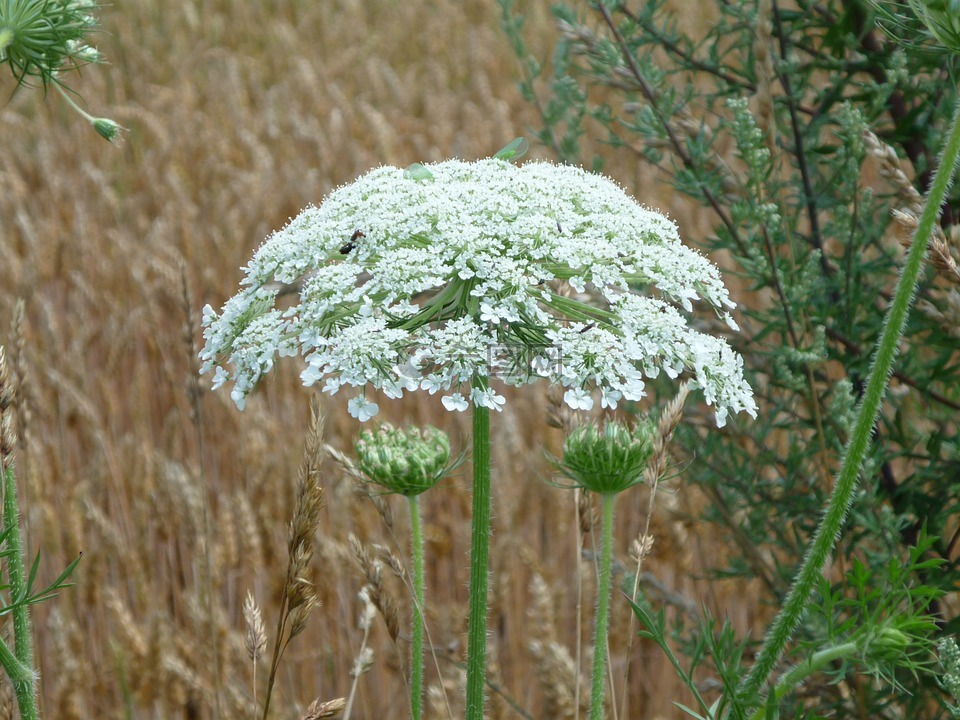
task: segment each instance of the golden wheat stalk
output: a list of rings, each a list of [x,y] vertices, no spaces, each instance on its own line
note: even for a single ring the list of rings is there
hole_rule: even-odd
[[[305,442],[304,459],[299,471],[293,520],[289,529],[287,570],[282,592],[273,651],[262,716],[266,720],[280,660],[288,644],[304,630],[309,616],[319,603],[314,584],[309,579],[308,567],[313,555],[313,543],[319,522],[319,515],[324,503],[320,475],[321,467],[325,453],[322,439],[324,425],[317,401],[314,397],[311,401],[311,425]]]

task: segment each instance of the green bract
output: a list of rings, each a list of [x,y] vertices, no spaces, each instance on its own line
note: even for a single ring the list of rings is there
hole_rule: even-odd
[[[910,0],[911,7],[933,36],[947,49],[953,52],[960,52],[960,3],[955,0]]]
[[[57,81],[57,75],[63,69],[102,61],[100,54],[85,42],[86,36],[97,23],[92,13],[98,6],[87,0],[4,0],[0,5],[0,62],[8,63],[18,83],[28,82],[30,78],[39,79],[44,86]]]
[[[416,496],[432,488],[450,471],[450,448],[448,435],[432,426],[421,430],[415,428],[397,429],[385,423],[376,432],[364,431],[356,444],[360,470],[374,482],[390,492],[408,496]]]
[[[603,495],[617,494],[642,481],[652,450],[653,428],[649,423],[640,422],[632,433],[621,423],[610,421],[601,428],[591,423],[581,425],[574,429],[565,440],[560,468],[563,473],[584,489]]]

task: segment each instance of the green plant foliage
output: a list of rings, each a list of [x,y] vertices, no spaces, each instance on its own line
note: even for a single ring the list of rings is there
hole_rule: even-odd
[[[702,422],[680,427],[677,436],[691,462],[687,476],[708,498],[702,521],[723,525],[734,549],[728,566],[715,568],[716,577],[757,578],[770,605],[780,605],[823,512],[853,421],[903,256],[901,247],[932,177],[957,94],[950,58],[918,40],[921,22],[906,5],[881,14],[864,2],[799,2],[785,7],[772,0],[732,0],[703,8],[709,27],[693,35],[662,3],[559,3],[554,9],[559,34],[551,61],[529,58],[512,2],[501,0],[504,28],[522,59],[524,93],[541,110],[542,126],[536,137],[566,161],[599,166],[603,160],[588,155],[586,139],[608,145],[603,157],[627,154],[659,168],[659,177],[706,210],[713,232],[687,240],[725,260],[740,279],[741,333],[730,340],[742,354],[760,406],[758,420],[711,432]],[[938,599],[958,583],[955,516],[960,496],[959,416],[957,282],[929,269],[921,280],[882,412],[878,418],[844,534],[835,551],[833,584],[813,599],[786,662],[801,664],[823,650],[854,641],[856,658],[833,660],[764,710],[772,716],[851,716],[854,691],[858,718],[899,711],[917,718],[940,716],[944,695],[920,656],[929,651],[930,616],[947,632],[956,632],[958,623]],[[691,659],[705,661],[704,628],[685,628],[670,641]],[[949,228],[960,212],[960,197],[954,187],[942,208],[941,225]],[[911,648],[884,659],[874,653],[897,640],[902,632]],[[740,663],[713,657],[714,674],[741,673]],[[858,622],[874,637],[851,637]],[[708,717],[713,699],[705,698],[697,712]],[[902,227],[892,221],[893,211],[907,213]]]

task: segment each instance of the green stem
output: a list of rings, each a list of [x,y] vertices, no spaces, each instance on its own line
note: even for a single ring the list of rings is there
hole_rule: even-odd
[[[422,713],[423,675],[424,669],[423,646],[424,622],[423,612],[424,604],[424,553],[419,501],[419,496],[408,496],[410,513],[413,572],[414,606],[411,650],[411,720],[421,720]]]
[[[473,405],[473,489],[469,602],[466,710],[466,720],[483,720],[485,681],[487,603],[491,501],[490,496],[490,430],[489,409]],[[481,391],[486,389],[486,378],[476,377],[473,383],[474,388]]]
[[[915,235],[897,284],[894,297],[887,312],[864,394],[831,498],[807,554],[781,609],[771,626],[753,668],[738,689],[738,694],[748,708],[757,706],[760,689],[770,675],[800,620],[810,594],[838,538],[858,483],[859,474],[888,382],[899,339],[903,332],[929,240],[951,181],[960,152],[960,100],[958,100],[942,156],[921,214]]]
[[[8,677],[14,685],[32,680],[33,676],[33,672],[31,668],[24,666],[10,650],[5,641],[0,638],[0,665],[2,665]]]
[[[6,549],[13,620],[14,638],[14,654],[18,665],[10,664],[9,649],[4,645],[6,652],[0,653],[0,659],[11,681],[17,700],[22,720],[39,720],[35,697],[35,675],[33,671],[33,658],[31,640],[31,630],[28,603],[23,602],[28,592],[22,552],[15,471],[11,463],[4,471],[3,521],[6,538]]]
[[[55,82],[54,86],[62,97],[63,97],[70,106],[86,120],[92,124],[96,119],[90,114],[82,109],[70,96],[59,83]]]
[[[856,643],[848,642],[816,652],[797,666],[785,673],[777,683],[773,691],[775,698],[778,702],[788,693],[808,677],[832,662],[852,657],[858,650]],[[751,715],[750,720],[763,720],[766,712],[766,707],[760,707]]]
[[[590,720],[603,720],[604,687],[606,674],[606,645],[608,629],[608,621],[613,535],[613,522],[616,493],[602,494],[602,526],[601,554],[597,590],[598,599],[594,640],[594,654],[593,663]]]

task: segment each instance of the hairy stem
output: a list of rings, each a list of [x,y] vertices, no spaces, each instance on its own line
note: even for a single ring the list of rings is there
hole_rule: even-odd
[[[602,496],[601,555],[598,578],[597,591],[598,596],[594,642],[594,657],[593,661],[590,720],[603,720],[604,683],[606,671],[606,648],[607,640],[613,534],[613,522],[616,494],[609,493]]]
[[[424,622],[423,612],[424,604],[424,555],[422,529],[420,513],[419,496],[408,496],[410,513],[413,572],[414,607],[411,646],[411,720],[421,720],[422,714],[423,676],[424,671],[423,648]]]
[[[12,464],[3,470],[3,518],[11,602],[13,606],[14,653],[12,658],[7,646],[3,644],[4,652],[0,652],[0,660],[9,677],[15,693],[22,720],[39,720],[35,694],[35,675],[33,671],[33,657],[31,641],[31,628],[28,603],[24,602],[28,592],[19,524],[16,477]]]
[[[845,659],[851,657],[859,650],[855,643],[848,642],[818,651],[784,674],[776,684],[774,690],[775,697],[778,701],[808,677],[834,661]],[[764,720],[766,708],[761,706],[751,715],[750,720]]]
[[[888,309],[852,434],[848,442],[835,486],[814,538],[781,609],[771,626],[753,668],[737,690],[741,698],[748,707],[759,705],[759,691],[770,675],[800,620],[810,594],[838,538],[858,483],[860,470],[869,444],[872,430],[879,412],[897,351],[897,344],[903,332],[929,240],[951,181],[960,151],[960,102],[957,103],[942,156],[921,215],[915,235],[897,284],[894,296]]]
[[[490,431],[489,408],[473,405],[473,488],[470,583],[466,704],[466,720],[483,720],[485,680],[487,603],[491,504],[490,491]],[[474,388],[481,390],[486,389],[486,379],[478,377],[474,379]]]

